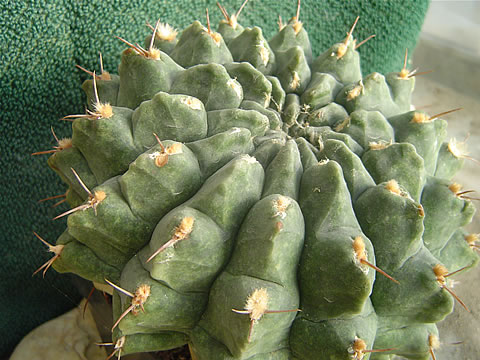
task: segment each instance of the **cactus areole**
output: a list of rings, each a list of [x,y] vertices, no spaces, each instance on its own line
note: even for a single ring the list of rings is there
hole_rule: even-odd
[[[95,73],[83,85],[89,103],[85,114],[65,116],[72,123],[72,139],[61,139],[53,150],[47,164],[69,185],[65,197],[72,208],[57,217],[68,216],[67,227],[54,246],[41,239],[55,256],[39,269],[75,273],[97,284],[110,284],[113,295],[112,358],[130,353],[167,350],[188,344],[194,360],[392,359],[395,354],[411,359],[430,359],[440,341],[436,324],[452,312],[455,303],[469,309],[451,289],[451,274],[478,263],[477,236],[461,229],[471,221],[475,210],[467,191],[450,180],[466,158],[458,143],[446,140],[446,120],[410,109],[415,77],[405,66],[396,73],[362,76],[353,27],[344,38],[314,59],[305,28],[297,14],[268,41],[259,27],[243,28],[238,21],[239,12],[230,16],[220,4],[224,18],[216,31],[196,21],[178,34],[170,25],[157,23],[143,46],[127,38],[117,74]]]

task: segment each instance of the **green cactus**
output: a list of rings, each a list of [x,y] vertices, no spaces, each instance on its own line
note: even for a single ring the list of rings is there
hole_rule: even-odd
[[[406,69],[384,76],[376,72],[361,79],[360,63],[352,28],[345,39],[313,59],[308,36],[297,14],[268,42],[259,27],[244,28],[237,22],[240,11],[230,17],[220,4],[224,19],[216,32],[196,21],[177,36],[170,26],[157,23],[144,48],[131,44],[122,54],[118,75],[95,74],[83,84],[89,109],[85,115],[66,116],[72,121],[73,137],[58,144],[48,163],[68,185],[67,200],[73,208],[57,217],[68,216],[68,226],[55,245],[48,247],[56,255],[37,271],[51,267],[60,272],[72,272],[94,282],[113,286],[114,354],[166,350],[189,344],[193,359],[392,359],[395,354],[411,359],[428,359],[439,341],[436,325],[452,311],[456,297],[447,284],[451,271],[474,266],[479,261],[475,235],[468,234],[461,228],[471,221],[475,210],[465,190],[449,182],[466,157],[456,142],[445,143],[446,121],[409,109],[415,79]]]

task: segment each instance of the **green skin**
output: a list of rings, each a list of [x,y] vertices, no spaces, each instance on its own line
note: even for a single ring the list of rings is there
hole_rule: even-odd
[[[283,108],[285,101],[286,95],[285,91],[282,87],[280,82],[278,78],[273,76],[268,75],[266,77],[270,82],[272,86],[271,99],[270,104],[270,108],[277,111],[277,112],[281,112]]]
[[[120,82],[120,77],[117,75],[110,75],[110,80],[108,80],[97,78],[96,81],[96,85],[99,98],[104,102],[108,103],[113,106],[117,106],[117,99]],[[87,98],[87,105],[90,110],[94,110],[94,106],[96,99],[94,93],[93,80],[88,79],[84,81],[82,85],[82,89],[85,93]]]
[[[249,357],[259,353],[279,350],[288,346],[288,336],[291,325],[296,316],[295,312],[271,314],[266,314],[254,325],[250,341],[248,339],[250,324],[249,315],[233,313],[232,308],[241,310],[245,305],[245,299],[252,294],[255,289],[261,288],[266,289],[269,295],[268,308],[274,310],[289,310],[298,308],[298,291],[293,290],[265,280],[243,275],[232,275],[227,270],[220,275],[211,289],[209,301],[214,303],[208,307],[198,325],[210,332],[212,336],[226,345],[232,355],[238,357],[242,356]]]
[[[187,68],[197,64],[201,64],[216,63],[221,64],[230,63],[233,61],[232,56],[228,50],[223,38],[220,35],[220,40],[218,44],[204,26],[200,22],[195,21],[183,31],[181,36],[170,55],[173,60],[180,65]]]
[[[58,239],[56,245],[64,245],[61,255],[53,264],[53,268],[60,273],[71,272],[75,273],[84,278],[95,282],[102,283],[106,277],[116,282],[120,277],[121,269],[115,267],[107,264],[98,258],[89,247],[86,246],[76,240],[66,230]]]
[[[317,153],[318,151],[313,145],[308,142],[303,138],[300,137],[295,140],[297,144],[299,151],[304,171],[305,170],[311,167],[316,165],[318,163],[316,151]]]
[[[207,111],[217,110],[229,108],[237,108],[243,99],[243,91],[241,85],[235,80],[231,79],[225,68],[218,64],[209,64],[205,65],[199,65],[193,66],[179,74],[172,86],[171,93],[178,94],[183,94],[190,95],[197,98],[202,101]]]
[[[171,350],[183,346],[188,342],[188,338],[185,334],[171,331],[167,332],[160,332],[153,334],[145,334],[123,335],[121,331],[115,329],[114,336],[117,340],[125,335],[125,340],[122,349],[122,355],[126,354],[144,352],[152,352],[162,350]]]
[[[390,344],[395,343],[396,347],[395,353],[400,356],[415,360],[430,360],[431,358],[429,345],[427,339],[431,336],[439,336],[437,327],[433,324],[425,324],[393,327],[390,327],[389,320],[385,318],[379,317],[379,326],[375,340],[375,348],[380,349],[388,349]],[[393,350],[387,352],[373,353],[370,359],[375,360],[393,360]]]
[[[406,79],[400,77],[398,73],[390,73],[386,75],[385,79],[391,90],[393,99],[398,108],[399,112],[407,112],[410,110],[411,98],[412,93],[414,89],[415,83],[415,77],[411,77]]]
[[[368,349],[371,349],[375,338],[375,334],[377,317],[369,300],[363,311],[356,317],[344,319],[334,319],[321,321],[317,322],[311,321],[301,316],[297,317],[292,327],[291,334],[291,346],[294,359],[311,359],[318,358],[318,354],[322,354],[327,359],[349,360],[353,358],[350,350],[352,343],[352,339],[358,337],[365,341]]]
[[[475,212],[475,208],[471,201],[462,198],[454,194],[448,187],[451,184],[445,180],[429,177],[422,195],[422,204],[425,210],[426,217],[425,222],[425,231],[423,237],[425,245],[430,251],[436,251],[442,248],[457,229],[470,223]],[[441,222],[442,217],[447,211],[449,215],[449,222]]]
[[[468,244],[465,237],[468,233],[462,229],[458,229],[450,238],[444,247],[433,251],[433,255],[439,259],[447,268],[453,271],[466,267],[468,268],[472,268],[476,266],[480,260],[474,248]]]
[[[73,146],[77,147],[84,156],[97,180],[98,184],[100,184],[114,176],[122,174],[127,169],[129,164],[139,155],[132,136],[131,119],[133,111],[127,108],[113,107],[113,115],[109,118],[102,118],[95,121],[79,118],[74,120],[73,125],[73,133],[72,140]],[[115,158],[116,161],[110,161]]]
[[[447,124],[445,120],[441,119],[437,119],[421,123],[412,122],[412,118],[415,112],[410,112],[391,117],[388,120],[394,129],[395,133],[395,138],[397,142],[408,142],[414,145],[419,155],[424,159],[426,172],[430,175],[434,173],[436,166],[438,153],[446,136],[446,130]]]
[[[377,143],[385,143],[387,144],[394,141],[394,130],[387,120],[382,114],[381,112],[375,111],[358,110],[350,113],[348,124],[340,130],[341,132],[349,135],[366,150],[370,147],[370,143],[374,142]]]
[[[308,142],[318,146],[321,150],[324,142],[330,139],[338,140],[344,142],[349,148],[352,152],[359,156],[363,154],[364,150],[356,141],[352,139],[349,135],[340,133],[333,131],[330,127],[326,126],[318,127],[312,127],[308,126],[301,130],[299,135],[304,137],[310,141]]]
[[[296,281],[295,272],[302,247],[304,234],[303,219],[299,206],[293,199],[276,194],[265,197],[251,209],[237,237],[236,250],[226,269],[214,284],[210,292],[209,305],[199,324],[200,327],[225,344],[234,356],[249,357],[257,353],[276,351],[287,346],[290,326],[295,316],[295,312],[267,314],[254,323],[250,341],[248,341],[250,322],[248,315],[234,313],[231,309],[243,309],[245,299],[256,289],[263,288],[269,293],[268,310],[293,310],[298,307],[299,297]],[[280,199],[289,203],[285,211],[280,213],[275,203]],[[285,268],[292,271],[285,272]],[[260,254],[260,257],[251,255]]]
[[[375,273],[357,260],[353,247],[353,239],[360,235],[365,242],[368,260],[373,263],[373,248],[368,240],[363,235],[352,208],[349,191],[344,180],[341,167],[333,160],[325,163],[321,163],[306,170],[302,180],[299,202],[305,217],[306,229],[305,247],[299,267],[299,280],[301,292],[301,301],[302,315],[311,321],[317,322],[331,318],[348,317],[359,314],[368,298],[372,289]],[[336,263],[328,262],[332,258],[336,259]],[[340,272],[342,277],[338,278]]]
[[[196,327],[190,337],[192,340],[189,344],[189,348],[193,358],[203,358],[213,360],[236,360],[240,357],[233,356],[226,346],[209,335],[205,330],[200,327]],[[257,354],[249,358],[249,360],[288,360],[293,359],[287,343],[284,348],[267,353],[263,352]]]
[[[302,50],[309,65],[313,62],[311,45],[309,40],[308,35],[302,25],[297,33],[294,27],[295,21],[293,18],[289,23],[280,30],[269,42],[270,46],[275,53],[284,51],[296,46],[299,46]]]
[[[347,49],[344,55],[340,57],[337,56],[338,49],[343,45],[341,43],[335,44],[331,48],[324,52],[315,59],[312,64],[312,72],[326,73],[332,75],[340,82],[344,84],[350,84],[359,81],[362,77],[360,67],[360,58],[358,52],[354,50],[353,38],[351,38],[347,45]]]
[[[291,93],[286,95],[284,108],[283,111],[283,120],[287,130],[295,124],[299,115],[301,111],[300,104],[300,97],[295,94]]]
[[[69,187],[66,192],[65,195],[65,199],[66,201],[72,208],[77,207],[81,205],[85,202],[86,198],[86,196],[82,197],[75,192],[76,191],[71,188],[73,187]]]
[[[397,72],[383,76],[374,72],[362,80],[358,53],[352,36],[313,59],[307,35],[303,28],[295,35],[293,20],[268,43],[259,28],[234,29],[223,22],[218,31],[226,37],[217,43],[197,21],[184,31],[177,43],[159,43],[160,61],[146,58],[129,49],[123,52],[118,76],[111,83],[98,81],[100,101],[112,101],[113,117],[73,121],[73,147],[55,152],[48,162],[69,186],[68,201],[76,205],[89,196],[70,169],[74,168],[92,194],[104,191],[106,196],[95,205],[86,203],[67,217],[68,228],[56,242],[64,248],[52,266],[59,272],[71,272],[100,283],[106,279],[134,294],[140,285],[150,285],[150,293],[134,311],[128,311],[133,299],[115,289],[113,300],[114,321],[123,316],[114,329],[114,340],[125,338],[121,354],[171,349],[187,343],[196,360],[307,360],[320,358],[351,359],[356,338],[364,340],[368,349],[396,348],[385,353],[365,354],[364,358],[386,360],[397,354],[412,359],[427,360],[429,353],[429,335],[438,335],[435,325],[452,311],[454,301],[432,270],[441,263],[452,271],[477,264],[479,256],[466,241],[463,226],[470,222],[474,211],[472,203],[451,193],[448,181],[462,164],[444,145],[446,122],[438,119],[421,124],[411,123],[410,101],[415,79],[402,79]],[[266,307],[253,323],[245,310],[247,299],[262,287],[269,294]],[[366,262],[375,265],[398,280],[399,284],[375,272]],[[398,194],[385,183],[393,179],[399,183]],[[89,103],[92,98],[91,83],[84,84]],[[383,149],[371,148],[371,142],[391,144]],[[356,96],[348,95],[358,87]],[[365,249],[358,248],[360,238]]]
[[[180,142],[190,142],[202,139],[207,136],[207,115],[202,103],[195,98],[189,96],[177,95],[172,95],[162,92],[158,92],[152,99],[144,102],[136,109],[132,115],[132,128],[133,136],[136,147],[142,151],[156,144],[155,138],[151,135],[155,133],[161,140],[170,139],[176,139]]]
[[[300,95],[304,92],[311,79],[311,71],[302,48],[297,46],[281,52],[276,52],[276,59],[277,63],[276,74],[280,81],[286,93],[291,93],[293,92]]]
[[[302,120],[302,124],[306,125],[307,123],[309,126],[316,127],[329,126],[334,127],[335,124],[343,122],[347,117],[348,119],[348,114],[342,106],[332,102],[324,106],[307,112],[306,116]]]
[[[98,192],[103,191],[106,195],[105,199],[98,203],[95,208],[90,208],[85,211],[79,211],[75,212],[69,216],[67,221],[70,235],[94,251],[99,258],[111,266],[122,267],[135,253],[137,249],[145,243],[145,239],[152,231],[152,225],[142,220],[133,214],[128,204],[123,197],[117,176],[109,180],[95,189]],[[111,216],[104,216],[109,213]]]
[[[394,283],[388,279],[383,277],[377,277],[372,297],[372,302],[375,307],[376,313],[380,316],[388,316],[394,324],[400,317],[403,324],[413,323],[434,323],[443,320],[453,309],[454,299],[446,290],[441,288],[436,279],[433,268],[439,262],[423,245],[418,252],[407,260],[402,267],[397,270],[391,270],[390,274],[401,283],[399,285]],[[409,296],[413,292],[415,293],[415,297]],[[417,301],[421,298],[421,302]]]
[[[133,49],[127,49],[122,54],[122,61],[119,67],[120,82],[117,100],[117,106],[135,109],[143,101],[151,99],[157,92],[161,91],[168,92],[172,85],[173,81],[178,74],[182,72],[183,68],[172,60],[166,53],[160,53],[160,60],[149,59],[137,54]],[[143,81],[143,79],[149,79],[149,81]]]
[[[280,130],[282,127],[282,121],[280,115],[277,111],[270,109],[265,108],[258,103],[250,100],[244,100],[240,106],[241,109],[250,110],[254,110],[258,112],[263,115],[267,116],[269,121],[269,128],[272,130]]]
[[[413,91],[412,85],[408,82],[404,82],[396,84],[398,92],[406,93],[403,97],[399,98],[395,97],[391,89],[384,76],[378,73],[372,73],[363,79],[355,83],[347,85],[339,92],[336,101],[344,106],[349,113],[361,109],[371,111],[379,111],[387,118],[406,111],[404,103],[404,97],[410,98],[411,91]]]
[[[116,181],[113,185],[108,187],[112,192],[113,198],[108,191],[105,200],[97,206],[97,215],[93,209],[77,212],[69,217],[69,221],[73,221],[69,231],[73,234],[79,233],[78,240],[91,244],[91,249],[100,253],[100,258],[105,255],[104,261],[109,265],[109,251],[118,255],[112,258],[118,262],[110,265],[121,269],[131,256],[125,254],[134,254],[131,249],[119,249],[112,248],[111,241],[122,244],[128,243],[138,249],[139,243],[132,245],[132,241],[141,240],[169,210],[182,203],[195,193],[201,185],[203,181],[225,163],[237,155],[250,151],[246,147],[253,148],[250,133],[245,128],[236,133],[238,141],[230,135],[232,131],[194,143],[189,144],[190,148],[184,145],[181,153],[170,155],[166,165],[159,167],[155,164],[155,158],[151,155],[161,151],[160,145],[155,146],[137,158],[130,166],[129,170]],[[104,270],[94,261],[96,271],[88,270],[81,272],[82,276],[90,280],[102,282],[109,272]],[[116,212],[116,217],[103,219],[102,210],[106,205],[112,207]],[[203,155],[211,152],[213,148],[223,148],[221,160]],[[68,261],[62,267],[61,272],[69,271],[79,273],[75,260],[69,269]],[[130,233],[124,231],[116,224],[126,221],[132,226]],[[153,187],[156,191],[150,193],[148,197],[143,196],[144,188]],[[175,143],[166,140],[163,145],[168,148]],[[91,191],[106,190],[100,187]],[[197,150],[194,154],[190,149]]]
[[[344,178],[351,196],[352,202],[355,202],[362,193],[369,188],[375,185],[374,180],[367,170],[359,157],[355,154],[341,141],[332,139],[329,139],[323,142],[323,146],[320,156],[325,160],[330,159],[335,161],[341,166]]]
[[[374,245],[377,263],[383,270],[389,272],[390,270],[400,268],[405,262],[410,257],[417,253],[422,245],[422,236],[424,229],[423,221],[424,215],[420,208],[420,204],[407,196],[403,196],[393,193],[386,188],[385,183],[367,189],[355,202],[354,207],[357,218],[363,230]],[[388,233],[388,238],[384,235]]]
[[[207,292],[215,276],[229,254],[230,249],[227,242],[228,238],[221,228],[207,216],[190,207],[183,207],[171,212],[160,221],[155,229],[148,245],[140,251],[139,256],[146,269],[153,278],[180,292]],[[151,261],[146,263],[147,259],[174,236],[175,228],[181,223],[182,219],[189,216],[195,218],[194,229],[184,241],[180,241],[175,247],[168,247]],[[191,262],[190,267],[184,266],[187,261]],[[180,272],[185,278],[177,276]],[[198,260],[192,263],[193,258]],[[208,256],[213,253],[216,256]]]
[[[196,195],[179,208],[174,210],[165,221],[159,223],[152,237],[151,243],[126,265],[133,270],[122,272],[121,287],[133,290],[143,283],[152,286],[151,295],[145,305],[146,312],[133,317],[130,313],[118,324],[123,334],[131,334],[144,331],[151,332],[155,329],[185,331],[192,328],[199,319],[206,304],[210,285],[228,258],[233,244],[233,236],[248,209],[260,198],[264,175],[262,166],[251,157],[243,156],[233,160],[213,176],[208,179]],[[193,231],[176,245],[156,256],[153,264],[148,264],[146,270],[144,259],[160,246],[167,242],[172,231],[164,231],[164,227],[178,226],[178,219],[185,215],[194,215]],[[243,182],[247,179],[251,180],[242,193],[225,192],[225,187]],[[172,270],[176,270],[168,283],[154,281],[155,277]],[[121,295],[124,311],[125,303],[131,298]],[[206,259],[206,255],[202,256],[202,252],[206,254],[215,254],[215,258]],[[182,302],[186,312],[180,313],[178,307]],[[185,273],[190,272],[190,276],[179,277],[178,273]],[[201,242],[192,249],[188,244]],[[191,281],[191,276],[197,277],[197,281]],[[205,258],[203,265],[198,262]],[[143,325],[137,326],[139,320]]]
[[[465,159],[454,155],[449,148],[449,144],[445,142],[441,145],[438,155],[437,162],[434,177],[442,178],[450,180],[463,166]]]
[[[387,146],[385,149],[372,149],[367,151],[363,154],[362,159],[365,167],[372,176],[377,184],[394,179],[405,188],[414,200],[419,201],[423,189],[426,181],[426,175],[424,167],[424,162],[422,157],[418,155],[414,146],[408,143],[398,143]]]
[[[222,20],[219,24],[217,30],[217,32],[221,34],[226,44],[228,45],[231,41],[242,33],[244,29],[244,27],[237,23],[235,27],[231,26],[226,20]]]
[[[279,139],[273,138],[271,139],[265,139],[262,143],[258,145],[252,156],[256,158],[265,170],[276,155],[285,144],[285,139]]]
[[[178,38],[176,37],[170,40],[166,40],[160,39],[157,34],[154,40],[154,42],[153,46],[158,49],[167,54],[170,55],[172,51],[175,47],[178,41]],[[148,35],[145,39],[144,44],[144,48],[147,49],[149,48],[151,41],[152,35]]]
[[[254,66],[258,70],[265,75],[270,75],[274,72],[276,64],[275,54],[274,53],[265,39],[260,28],[256,27],[252,28],[247,28],[238,36],[227,44],[235,62],[247,62]]]
[[[231,129],[232,127],[245,128],[249,130],[252,136],[262,136],[270,126],[269,119],[264,115],[254,110],[232,109],[225,109],[221,110],[217,110],[208,112],[208,137]]]
[[[297,145],[294,140],[289,140],[270,163],[266,170],[266,177],[262,197],[275,194],[282,194],[290,197],[294,199],[298,199],[300,183],[303,171],[300,153]]]
[[[120,280],[120,286],[125,289],[134,292],[137,287],[141,285],[149,285],[151,289],[151,294],[144,305],[145,312],[140,311],[136,316],[130,313],[119,323],[119,329],[123,334],[128,335],[143,333],[152,333],[171,330],[184,332],[193,327],[198,320],[206,304],[206,294],[198,292],[181,292],[171,288],[167,285],[157,281],[150,276],[149,272],[145,270],[139,257],[135,256],[129,261],[125,267]],[[121,294],[119,295],[121,306],[118,312],[114,310],[114,317],[117,318],[131,305],[131,297]]]
[[[233,158],[242,154],[249,154],[253,152],[254,148],[250,131],[245,128],[232,128],[227,131],[213,135],[211,137],[187,144],[196,154],[202,174],[205,178],[211,175]]]
[[[154,226],[162,217],[175,206],[185,201],[199,189],[202,183],[203,175],[201,171],[197,156],[186,146],[168,140],[163,142],[163,146],[168,148],[175,144],[180,145],[181,152],[168,156],[168,162],[161,167],[155,164],[155,157],[163,148],[158,144],[139,156],[135,161],[131,163],[127,172],[120,177],[119,181],[123,195],[133,213]],[[141,189],[149,188],[155,189],[146,197]]]
[[[272,84],[264,75],[250,64],[245,62],[243,63],[236,63],[226,64],[225,67],[230,76],[231,77],[236,79],[242,86],[244,90],[244,100],[249,100],[257,102],[261,105],[266,108],[270,105],[270,101],[272,90]]]
[[[48,160],[48,164],[62,179],[68,185],[70,190],[82,198],[82,202],[88,197],[83,187],[79,183],[72,170],[72,167],[82,180],[88,189],[91,189],[97,185],[97,179],[93,174],[85,158],[79,150],[75,147],[71,147],[55,152]]]
[[[336,80],[333,76],[329,74],[319,73],[313,73],[310,81],[307,88],[305,90],[301,95],[301,103],[308,105],[312,109],[316,109],[327,105],[333,101],[338,93],[342,89],[342,84]]]
[[[259,146],[260,145],[264,142],[270,140],[274,140],[282,141],[284,145],[287,140],[288,136],[283,131],[268,129],[264,136],[259,136],[253,139],[253,142],[255,146]]]

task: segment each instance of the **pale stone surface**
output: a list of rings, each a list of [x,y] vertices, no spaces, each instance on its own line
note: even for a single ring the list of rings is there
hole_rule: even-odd
[[[94,344],[101,341],[101,340],[92,315],[88,307],[83,318],[83,309],[85,300],[83,300],[80,305],[69,312],[64,314],[41,325],[33,330],[23,338],[14,351],[10,360],[41,360],[50,359],[73,360],[104,360],[107,356],[105,348]]]

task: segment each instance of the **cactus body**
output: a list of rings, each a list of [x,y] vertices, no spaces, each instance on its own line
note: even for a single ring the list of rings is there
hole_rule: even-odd
[[[110,281],[126,291],[113,294],[114,337],[123,353],[171,349],[188,343],[194,359],[392,359],[395,353],[412,359],[428,359],[438,333],[435,324],[451,312],[454,302],[441,264],[452,270],[475,265],[479,260],[463,227],[470,222],[475,210],[469,199],[450,187],[450,179],[462,164],[445,143],[446,125],[442,119],[415,121],[424,114],[408,111],[415,78],[402,78],[400,73],[361,75],[360,59],[351,34],[313,60],[307,33],[295,17],[268,42],[259,27],[247,28],[222,22],[217,33],[196,22],[182,32],[179,40],[153,39],[161,50],[130,48],[123,52],[119,71],[110,84],[97,81],[99,102],[112,102],[112,117],[78,118],[73,121],[73,147],[56,152],[48,162],[69,186],[71,205],[80,207],[68,215],[68,227],[56,243],[64,248],[52,266],[59,272],[73,272],[95,282]],[[84,86],[91,108],[97,106],[90,79]]]

